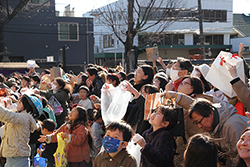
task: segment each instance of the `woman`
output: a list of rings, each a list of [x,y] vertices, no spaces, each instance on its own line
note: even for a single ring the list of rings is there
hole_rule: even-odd
[[[54,79],[52,83],[52,89],[53,93],[49,92],[40,91],[35,93],[40,93],[41,96],[45,96],[48,101],[53,96],[58,100],[62,107],[63,111],[60,115],[56,116],[56,121],[59,127],[64,123],[65,119],[69,112],[69,107],[68,102],[71,96],[72,92],[72,86],[71,86],[64,81],[61,77],[58,77]]]
[[[245,129],[242,133],[237,143],[237,149],[239,157],[239,161],[238,162],[237,167],[250,167],[250,156],[249,152],[250,148],[250,127],[249,127]]]
[[[149,65],[142,65],[138,67],[135,73],[134,78],[134,88],[138,91],[140,91],[141,87],[146,84],[152,84],[152,82],[154,75],[153,68]]]
[[[0,121],[5,122],[5,128],[4,133],[1,144],[0,153],[2,157],[6,157],[6,162],[5,167],[26,167],[30,166],[30,160],[29,158],[31,150],[29,144],[30,137],[30,133],[33,133],[37,129],[36,120],[31,116],[37,117],[39,116],[38,112],[41,113],[42,104],[38,102],[40,100],[35,97],[28,96],[24,95],[17,103],[18,104],[16,113],[1,106],[0,107]],[[37,107],[39,104],[39,109],[34,105],[31,99],[35,100]]]
[[[217,148],[215,142],[209,137],[203,134],[197,134],[190,138],[186,149],[184,153],[184,167],[217,167]]]
[[[158,75],[154,77],[154,79],[153,84],[160,90],[161,88],[163,92],[165,89],[165,87],[168,83],[167,75],[166,77],[164,77],[160,75],[155,74]]]

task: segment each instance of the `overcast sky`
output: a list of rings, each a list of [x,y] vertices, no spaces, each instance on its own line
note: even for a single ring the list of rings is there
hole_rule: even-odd
[[[106,4],[116,1],[117,0],[56,0],[56,10],[60,11],[60,14],[61,16],[64,10],[64,7],[70,4],[71,8],[74,8],[75,10],[75,16],[80,17],[82,16],[82,14],[87,12],[91,10],[105,5]],[[250,15],[250,0],[233,0],[233,12],[236,13],[249,13]]]

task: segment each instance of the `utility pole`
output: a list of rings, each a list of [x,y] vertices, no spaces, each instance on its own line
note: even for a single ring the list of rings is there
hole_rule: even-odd
[[[201,6],[201,0],[198,0],[198,8],[199,18],[199,22],[200,38],[201,54],[203,59],[206,59],[205,50],[204,41],[203,26],[203,14]]]

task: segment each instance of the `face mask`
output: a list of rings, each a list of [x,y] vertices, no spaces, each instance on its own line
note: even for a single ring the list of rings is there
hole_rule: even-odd
[[[167,68],[166,70],[166,74],[169,78],[170,74],[171,69],[169,68]]]
[[[120,142],[120,140],[110,137],[106,136],[106,138],[105,136],[102,142],[102,144],[104,148],[107,153],[116,153],[118,150]]]
[[[33,80],[32,82],[31,80],[30,85],[33,86],[34,84]]]
[[[57,89],[55,84],[52,84],[52,90],[57,90]]]
[[[175,81],[179,79],[180,78],[178,74],[180,72],[177,70],[173,70],[171,69],[170,73],[170,77],[172,81]]]

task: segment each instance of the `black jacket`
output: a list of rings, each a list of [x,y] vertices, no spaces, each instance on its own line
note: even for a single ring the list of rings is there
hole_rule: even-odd
[[[92,87],[90,91],[91,91],[90,94],[92,94],[93,96],[93,94],[99,97],[101,97],[101,89],[104,83],[102,81],[101,77],[97,76],[97,78],[96,76],[92,83]]]
[[[151,128],[145,131],[142,136],[143,136],[146,141],[146,145],[145,145],[144,149],[141,150],[142,155],[141,156],[142,167],[174,167],[174,155],[176,147],[176,145],[175,141],[173,137],[166,128],[161,128],[155,131],[154,132],[152,126]]]

